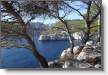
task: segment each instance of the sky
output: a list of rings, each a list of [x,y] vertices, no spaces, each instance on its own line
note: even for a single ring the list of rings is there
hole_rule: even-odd
[[[77,9],[80,8],[80,10],[79,11],[83,14],[87,13],[86,12],[86,8],[85,10],[86,5],[83,3],[79,1],[74,1],[74,2],[70,4],[72,6]],[[47,25],[54,23],[58,21],[59,20],[52,18],[54,19],[50,18],[45,19],[39,18],[35,18],[37,19],[32,20],[32,22],[43,22],[45,24],[49,24]],[[78,13],[74,11],[74,12],[71,13],[64,18],[65,19],[71,20],[76,19],[83,19]]]
[[[79,11],[83,14],[87,13],[86,12],[86,8],[85,10],[86,5],[80,1],[75,1],[72,3],[69,2],[69,4],[73,7],[77,9],[80,8],[80,10]],[[41,18],[36,18],[30,22],[41,22],[47,25],[51,25],[53,23],[57,22],[59,20],[52,18],[44,18],[44,20],[41,16]],[[74,11],[74,12],[71,13],[64,18],[65,19],[71,20],[76,19],[83,19],[78,13]],[[4,18],[10,18],[8,17],[10,16],[6,17]],[[59,13],[62,14],[62,12]],[[68,2],[68,1],[67,0],[67,2]]]

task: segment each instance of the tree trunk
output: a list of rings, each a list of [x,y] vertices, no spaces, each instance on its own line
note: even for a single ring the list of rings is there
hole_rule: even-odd
[[[86,42],[89,40],[90,30],[90,23],[91,25],[90,21],[87,21],[86,25],[87,23],[87,32],[85,32],[85,35],[83,39],[82,40],[81,46],[78,48],[78,52],[74,55],[77,56],[78,56],[85,46]]]
[[[67,31],[69,38],[70,46],[72,55],[73,53],[74,41],[73,36],[71,36],[71,32],[69,30],[69,26],[68,28],[67,22],[66,22],[59,17],[58,19],[63,23]]]
[[[27,26],[24,22],[19,14],[18,14],[10,3],[7,2],[9,1],[3,1],[1,2],[3,6],[8,12],[9,13],[13,15],[15,18],[16,16],[16,20],[17,18],[19,22],[23,29],[23,34],[25,38],[25,40],[26,38],[29,44],[30,44],[32,48],[32,52],[35,57],[36,60],[37,58],[43,68],[48,68],[48,64],[44,57],[40,55],[36,48],[35,44],[32,40],[30,36],[27,34],[26,30],[26,26]],[[22,36],[22,35],[21,34],[21,36]]]
[[[29,41],[27,42],[31,45],[33,56],[34,54],[35,58],[39,60],[40,65],[44,68],[48,68],[48,64],[46,60],[43,56],[40,56],[42,55],[38,53],[40,52],[38,52],[34,43],[31,38],[27,35],[25,35],[25,38]]]

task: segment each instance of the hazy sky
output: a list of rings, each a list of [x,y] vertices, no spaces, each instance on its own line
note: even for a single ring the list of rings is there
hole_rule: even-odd
[[[86,5],[83,3],[79,1],[76,1],[71,4],[70,5],[77,9],[77,8],[81,8],[80,9],[79,11],[84,14],[86,13],[86,8],[85,10]],[[43,22],[45,24],[49,24],[54,23],[59,20],[55,19],[52,19],[48,18],[50,19],[46,18],[48,19],[37,18],[31,21],[34,22]],[[70,13],[69,15],[64,18],[67,19],[71,19],[69,20],[76,19],[82,19],[82,18],[78,13],[74,11],[75,12]]]

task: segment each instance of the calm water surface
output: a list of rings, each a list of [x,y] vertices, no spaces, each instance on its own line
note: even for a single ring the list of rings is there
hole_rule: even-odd
[[[39,67],[39,63],[38,62],[34,57],[35,56],[33,56],[31,51],[26,49],[27,48],[16,48],[12,47],[14,48],[2,48],[1,51],[2,65],[1,63],[2,67],[7,68],[37,68]],[[66,41],[61,40],[63,41],[43,41],[35,40],[36,45],[38,50],[40,53],[41,54],[48,60],[46,61],[50,61],[53,60],[58,59],[60,55],[63,50],[69,47],[69,42],[65,40]],[[22,42],[24,41],[20,42],[18,43],[24,43]]]

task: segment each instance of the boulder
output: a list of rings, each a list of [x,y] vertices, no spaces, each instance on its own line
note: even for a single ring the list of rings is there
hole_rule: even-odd
[[[101,46],[101,42],[97,42],[97,46],[101,47],[99,46]]]
[[[78,50],[79,46],[76,46],[73,48],[73,52],[74,54],[78,52]]]
[[[38,39],[39,40],[43,41],[44,40],[68,40],[68,38],[66,37],[60,36],[62,35],[50,34],[41,34]]]
[[[87,57],[86,52],[81,52],[77,57],[76,59],[81,61],[82,60],[86,59]]]
[[[93,41],[88,41],[83,49],[80,53],[76,58],[73,58],[73,56],[71,52],[71,49],[69,48],[63,51],[61,55],[61,58],[64,59],[62,68],[101,68],[101,64],[100,66],[101,62],[101,57],[102,55],[100,51],[101,49],[100,43],[98,43],[95,45],[93,45]],[[75,54],[78,50],[79,46],[75,46],[73,49],[73,51]],[[94,46],[96,47],[93,47]]]
[[[62,67],[63,68],[69,68],[69,67],[71,63],[70,61],[65,61]]]
[[[49,36],[44,35],[40,35],[38,40],[48,40],[49,38]]]
[[[48,62],[48,64],[50,68],[62,68],[62,64],[58,62],[60,61],[57,60],[52,61]]]
[[[61,57],[64,57],[66,55],[67,51],[65,50],[61,53]]]
[[[61,53],[60,59],[63,60],[65,60],[73,58],[73,54],[71,53],[71,49],[69,48],[65,50]]]
[[[88,58],[95,58],[101,56],[101,52],[100,54],[97,50],[96,52],[92,46],[85,46],[82,51],[77,57],[78,60],[83,60],[84,58],[84,60]]]
[[[93,41],[90,41],[86,42],[86,45],[91,46],[93,45]]]
[[[80,63],[79,66],[79,68],[91,68],[93,66],[88,63]]]
[[[72,69],[79,68],[101,68],[101,65],[100,64],[96,64],[94,65],[89,62],[82,61],[76,60],[78,59],[75,59],[71,60],[66,60],[62,66],[62,68],[74,68]]]
[[[82,62],[76,59],[72,59],[70,60],[66,60],[63,65],[62,68],[79,68],[79,64]]]
[[[74,40],[75,39],[81,39],[84,35],[85,34],[81,31],[79,32],[77,32],[73,33]]]
[[[99,64],[97,64],[93,67],[97,68],[101,68],[101,65]]]

